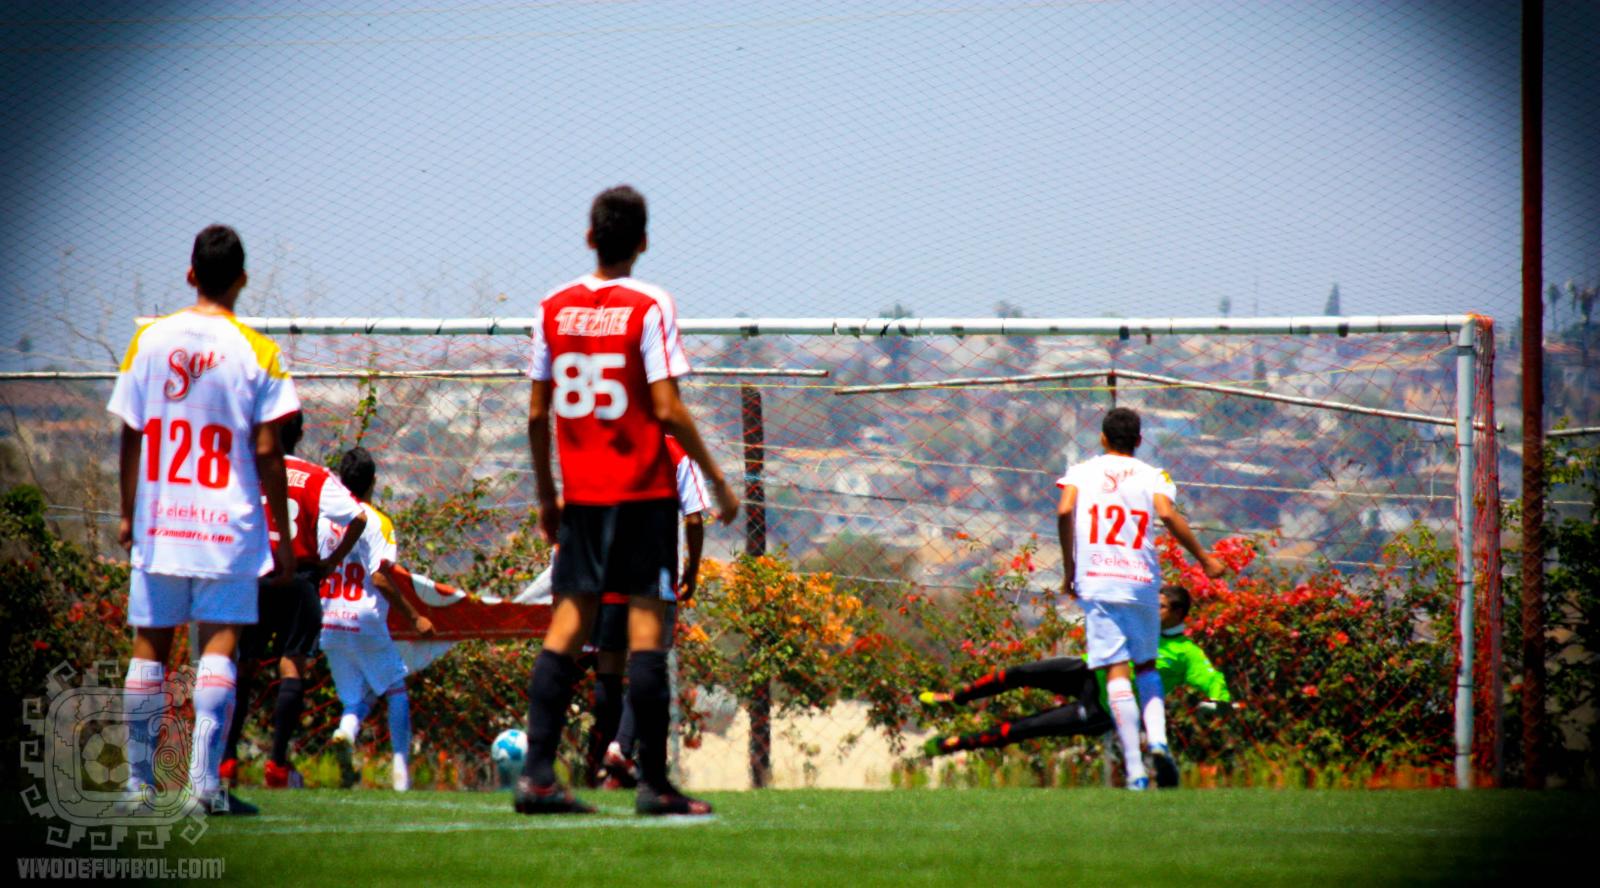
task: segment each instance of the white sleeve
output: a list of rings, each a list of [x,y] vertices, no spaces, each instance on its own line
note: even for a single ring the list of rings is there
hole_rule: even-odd
[[[342,525],[347,524],[364,513],[360,505],[337,478],[330,475],[323,485],[319,497],[318,513],[320,517]]]
[[[681,513],[686,516],[708,511],[710,507],[710,499],[702,472],[699,467],[692,458],[686,456],[676,465],[677,486]]]
[[[1056,487],[1061,488],[1072,486],[1082,489],[1081,472],[1082,463],[1078,465],[1070,466],[1062,476],[1056,480]]]
[[[140,339],[137,333],[128,347],[129,355],[123,359],[123,368],[116,378],[112,394],[107,405],[107,410],[118,416],[130,427],[136,430],[143,429],[145,419],[143,407],[145,403],[143,387],[144,375],[138,372],[136,348]]]
[[[120,417],[127,426],[136,430],[142,430],[144,425],[143,406],[145,401],[141,377],[136,377],[132,371],[124,371],[118,375],[107,407],[108,411]]]
[[[1153,494],[1162,494],[1175,504],[1177,501],[1176,486],[1170,475],[1163,469],[1151,467],[1150,476],[1150,489]]]
[[[669,299],[658,299],[647,312],[643,326],[640,347],[647,381],[652,383],[663,379],[687,375],[691,370],[683,349],[678,329],[676,316]]]
[[[376,512],[367,511],[368,522],[353,557],[358,557],[369,576],[377,571],[386,563],[395,563],[397,549],[391,536],[385,534],[384,522]]]
[[[255,406],[254,423],[258,425],[275,421],[300,410],[301,406],[293,381],[286,368],[280,351],[275,350],[268,361],[263,381],[258,389]]]
[[[530,339],[529,361],[526,373],[529,378],[536,381],[548,380],[552,378],[550,349],[543,330],[543,307],[542,302],[535,314]]]

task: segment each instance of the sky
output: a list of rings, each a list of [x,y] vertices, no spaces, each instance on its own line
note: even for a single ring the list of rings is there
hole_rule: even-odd
[[[0,369],[108,367],[137,313],[176,309],[193,298],[182,281],[192,234],[210,222],[231,223],[245,239],[252,281],[240,313],[379,316],[526,315],[544,291],[589,269],[583,238],[588,201],[603,187],[628,181],[651,201],[651,246],[636,273],[673,291],[685,317],[875,315],[896,305],[923,316],[990,316],[1000,302],[1035,317],[1246,315],[1320,314],[1335,282],[1346,314],[1485,312],[1509,323],[1519,308],[1521,263],[1519,4],[1506,2],[478,3],[332,3],[270,7],[241,3],[0,3]],[[1600,3],[1547,3],[1546,278],[1600,283],[1600,139],[1593,97],[1600,94]]]

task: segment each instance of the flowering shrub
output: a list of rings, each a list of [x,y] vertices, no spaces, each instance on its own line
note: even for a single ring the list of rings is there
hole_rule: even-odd
[[[1174,737],[1193,759],[1225,762],[1247,751],[1259,760],[1316,771],[1332,767],[1380,772],[1419,765],[1447,768],[1451,754],[1451,695],[1454,654],[1452,619],[1453,559],[1421,528],[1385,548],[1385,567],[1359,589],[1334,568],[1323,568],[1300,580],[1257,562],[1258,543],[1241,538],[1221,539],[1214,550],[1230,569],[1223,579],[1209,580],[1169,536],[1158,540],[1167,580],[1183,583],[1195,598],[1187,629],[1227,677],[1233,694],[1245,708],[1217,724],[1198,724],[1192,716],[1194,697],[1186,688],[1168,696]]]
[[[830,574],[801,575],[780,555],[742,556],[725,563],[710,558],[702,562],[698,592],[680,611],[679,637],[680,687],[722,686],[745,705],[769,695],[777,713],[822,708],[835,699],[845,682],[848,651],[866,649],[855,643],[868,625],[860,598],[837,589]],[[688,743],[696,740],[697,724],[692,720],[686,724]]]

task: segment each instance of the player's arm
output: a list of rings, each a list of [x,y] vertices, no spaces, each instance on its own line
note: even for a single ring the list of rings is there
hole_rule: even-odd
[[[1186,652],[1185,661],[1185,683],[1201,692],[1207,701],[1226,703],[1231,702],[1231,695],[1228,689],[1225,675],[1213,665],[1203,650],[1191,642]]]
[[[120,519],[118,535],[119,544],[126,549],[131,548],[133,540],[133,521],[142,452],[143,433],[123,423],[120,444],[119,474],[120,496]]]
[[[696,591],[698,574],[703,547],[704,535],[704,522],[700,512],[684,515],[684,531],[687,551],[683,571],[682,590],[680,594],[680,601],[689,601]]]
[[[1153,495],[1155,511],[1167,529],[1179,542],[1192,555],[1200,562],[1206,576],[1212,578],[1220,577],[1224,571],[1224,566],[1221,561],[1204,549],[1184,517],[1179,513],[1170,499],[1165,494],[1157,493]]]
[[[254,460],[260,482],[274,526],[286,530],[291,527],[287,505],[288,500],[284,456],[276,421],[256,425],[254,429]],[[296,568],[289,532],[279,532],[277,545],[273,548],[274,572],[268,579],[271,583],[286,581],[292,577]]]
[[[379,569],[371,574],[373,585],[392,607],[405,614],[419,635],[433,635],[434,627],[430,619],[420,613],[393,583],[390,575],[393,565],[386,561]]]
[[[1077,492],[1076,486],[1064,484],[1058,506],[1058,537],[1062,554],[1063,575],[1062,588],[1063,593],[1076,599],[1075,581],[1075,511]]]
[[[673,435],[689,456],[700,468],[710,482],[718,503],[717,519],[726,525],[737,515],[739,500],[719,468],[710,456],[687,407],[681,400],[676,379],[668,377],[650,383],[650,393],[654,415],[666,433]],[[530,417],[530,435],[532,422]]]
[[[319,581],[344,562],[359,541],[367,525],[367,518],[364,511],[348,523],[338,544],[329,555],[318,560],[314,565]]]
[[[528,418],[528,437],[535,478],[540,528],[548,542],[556,542],[560,525],[560,506],[552,469],[550,420],[552,383],[548,380],[535,380],[531,383]]]

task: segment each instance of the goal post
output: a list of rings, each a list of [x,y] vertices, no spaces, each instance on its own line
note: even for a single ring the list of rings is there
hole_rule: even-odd
[[[1202,500],[1199,525],[1208,535],[1235,530],[1283,541],[1262,557],[1288,571],[1333,570],[1358,585],[1380,569],[1382,543],[1418,528],[1447,528],[1455,552],[1452,687],[1421,710],[1448,710],[1448,736],[1437,738],[1439,761],[1462,789],[1499,774],[1500,695],[1499,504],[1491,320],[1474,314],[1268,318],[683,318],[678,323],[698,372],[683,384],[716,457],[736,479],[743,464],[742,400],[752,388],[769,394],[763,411],[766,532],[798,567],[889,590],[899,584],[942,595],[956,595],[985,560],[1019,546],[1038,546],[1040,585],[1060,581],[1051,557],[1053,505],[1040,497],[1061,467],[1096,446],[1099,412],[1120,397],[1146,414],[1148,450]],[[312,419],[320,440],[351,441],[365,433],[389,448],[396,491],[437,494],[493,473],[526,473],[521,400],[508,387],[520,380],[532,318],[241,317],[240,321],[280,341],[314,411],[324,402],[333,415]],[[1309,681],[1291,713],[1331,707],[1342,664],[1337,651],[1325,654],[1328,681]],[[832,558],[865,538],[889,555],[853,572]],[[532,484],[524,476],[498,493],[502,505],[527,510]],[[740,550],[739,535],[722,529],[708,534],[708,554],[721,558]],[[379,419],[363,419],[352,386],[366,386]],[[1251,741],[1264,750],[1291,747],[1300,740],[1258,734]],[[1388,753],[1358,751],[1355,760],[1380,763]]]

